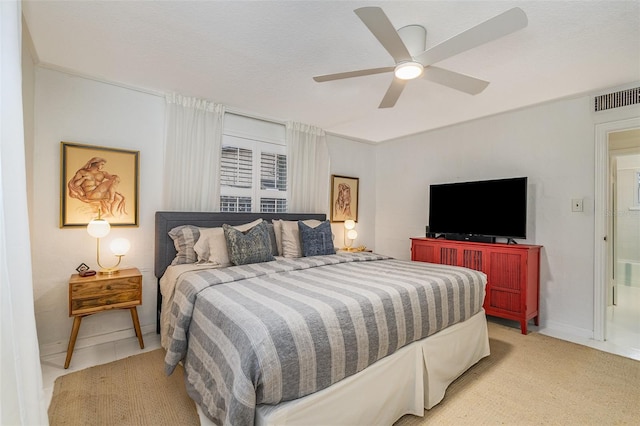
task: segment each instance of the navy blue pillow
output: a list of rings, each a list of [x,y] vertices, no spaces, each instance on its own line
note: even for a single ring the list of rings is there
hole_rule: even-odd
[[[313,228],[305,224],[301,221],[298,221],[303,256],[307,257],[311,256],[335,254],[330,222],[328,221],[323,222],[315,228]]]

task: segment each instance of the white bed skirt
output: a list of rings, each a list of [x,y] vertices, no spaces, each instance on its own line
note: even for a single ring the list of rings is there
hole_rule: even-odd
[[[325,389],[305,397],[275,405],[261,405],[257,408],[255,424],[259,426],[326,424],[335,425],[390,425],[407,413],[423,417],[425,408],[430,409],[442,400],[448,386],[470,367],[490,353],[485,312],[482,310],[468,320],[450,327],[420,341],[412,343],[393,354],[378,361],[364,370]],[[201,414],[202,425],[213,424]]]

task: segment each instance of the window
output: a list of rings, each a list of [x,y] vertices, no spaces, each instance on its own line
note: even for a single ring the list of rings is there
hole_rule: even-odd
[[[252,151],[249,149],[227,146],[223,146],[221,158],[221,185],[230,187],[241,188],[251,188],[252,184],[253,168]]]
[[[261,189],[266,190],[272,189],[273,190],[286,191],[287,181],[286,183],[287,175],[286,177],[287,170],[286,155],[265,152],[261,152]]]
[[[221,156],[221,187],[220,210],[224,212],[287,212],[287,165],[284,126],[233,114],[226,114]]]
[[[227,196],[221,196],[220,206],[220,210],[224,212],[251,212],[251,197]]]

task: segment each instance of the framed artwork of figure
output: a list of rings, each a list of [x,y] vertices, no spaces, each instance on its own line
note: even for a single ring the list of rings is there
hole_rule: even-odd
[[[104,147],[99,147],[66,142],[61,142],[61,204],[60,227],[86,226],[91,220],[100,216],[114,226],[138,226],[139,166],[139,151],[134,151]]]
[[[331,213],[330,218],[331,222],[343,222],[346,220],[351,219],[357,222],[358,218],[358,204],[359,178],[349,177],[344,176],[332,175],[331,180]]]

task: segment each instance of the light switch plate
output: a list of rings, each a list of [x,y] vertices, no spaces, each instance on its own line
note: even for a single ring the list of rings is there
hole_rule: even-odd
[[[572,212],[583,212],[584,210],[584,206],[583,199],[572,199]]]

